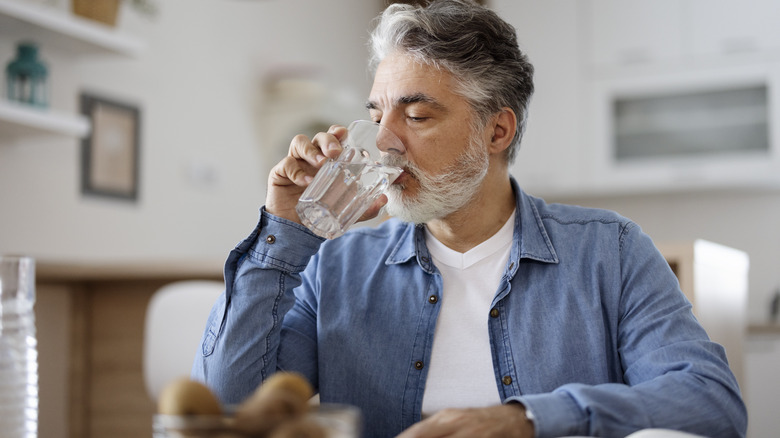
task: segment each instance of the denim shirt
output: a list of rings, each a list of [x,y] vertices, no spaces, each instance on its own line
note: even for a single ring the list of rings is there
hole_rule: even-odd
[[[532,413],[537,437],[588,435],[622,437],[638,429],[664,427],[715,437],[744,436],[747,428],[746,410],[722,347],[710,341],[695,318],[667,262],[636,224],[610,211],[546,203],[525,193],[512,181],[518,204],[511,252],[490,310],[486,315],[496,385],[503,402],[521,402]],[[420,419],[427,370],[442,293],[442,279],[426,247],[423,227],[390,219],[375,229],[358,228],[337,239],[325,241],[299,225],[263,212],[256,230],[231,253],[225,265],[226,291],[212,308],[192,376],[209,384],[224,403],[239,403],[276,370],[299,371],[311,381],[324,403],[348,403],[362,408],[365,437],[393,437]]]

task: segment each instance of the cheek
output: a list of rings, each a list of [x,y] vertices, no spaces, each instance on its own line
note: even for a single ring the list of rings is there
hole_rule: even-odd
[[[435,136],[428,137],[422,136],[414,136],[407,148],[407,159],[424,172],[431,172],[435,173],[438,169],[439,163],[443,158],[442,151],[440,146],[442,143],[440,138]]]
[[[405,137],[404,143],[407,150],[407,159],[419,167],[422,172],[437,174],[449,166],[468,148],[470,135],[470,119],[461,120],[454,118],[446,122],[441,123],[429,129],[410,129]]]

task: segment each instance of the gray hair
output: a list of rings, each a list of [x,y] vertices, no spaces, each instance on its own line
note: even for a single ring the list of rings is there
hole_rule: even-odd
[[[445,70],[452,74],[456,85],[454,91],[469,101],[478,121],[484,125],[496,113],[505,107],[511,108],[517,116],[517,127],[514,139],[507,152],[507,163],[514,162],[526,125],[529,103],[534,90],[533,79],[533,68],[526,55],[519,50],[515,29],[492,11],[469,0],[435,0],[425,7],[416,7],[405,4],[392,4],[379,17],[370,39],[371,58],[369,66],[373,72],[384,58],[397,50],[411,56],[421,63]]]

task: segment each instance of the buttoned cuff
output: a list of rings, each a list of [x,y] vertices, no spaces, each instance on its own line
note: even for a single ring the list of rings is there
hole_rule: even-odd
[[[554,392],[552,393],[527,395],[519,397],[512,397],[507,400],[522,403],[530,415],[534,424],[535,436],[541,438],[567,436],[587,435],[587,418],[572,397],[564,392]]]
[[[325,239],[315,235],[304,226],[288,220],[270,214],[263,208],[260,215],[260,221],[253,232],[240,246],[245,245],[249,257],[260,266],[283,270],[288,272],[295,273],[303,271],[311,258],[319,249]]]

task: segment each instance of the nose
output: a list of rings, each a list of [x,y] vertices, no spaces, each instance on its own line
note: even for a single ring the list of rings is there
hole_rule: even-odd
[[[381,152],[397,155],[404,155],[406,151],[405,146],[398,136],[391,131],[390,128],[385,125],[380,123],[376,139],[377,147]]]

